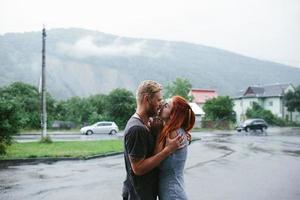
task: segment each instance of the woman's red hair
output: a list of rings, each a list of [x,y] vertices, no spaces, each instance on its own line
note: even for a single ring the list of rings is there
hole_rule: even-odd
[[[180,96],[174,96],[173,98],[172,96],[173,106],[170,115],[169,121],[167,122],[158,138],[158,143],[164,142],[169,134],[174,131],[180,128],[184,129],[186,132],[190,131],[193,127],[195,123],[195,115],[187,101],[182,97]]]

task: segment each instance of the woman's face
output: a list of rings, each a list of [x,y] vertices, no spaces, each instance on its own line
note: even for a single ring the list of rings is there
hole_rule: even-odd
[[[163,105],[161,113],[161,117],[164,121],[165,120],[169,119],[171,111],[173,107],[173,102],[174,101],[170,100],[168,102]]]

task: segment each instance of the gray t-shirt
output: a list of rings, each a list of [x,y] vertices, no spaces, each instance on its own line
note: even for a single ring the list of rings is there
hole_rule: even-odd
[[[135,175],[131,167],[129,156],[136,158],[147,158],[153,156],[155,145],[156,139],[155,134],[151,134],[151,133],[142,122],[138,117],[132,116],[127,123],[124,133],[124,153],[125,165],[127,174],[123,186],[123,191],[122,195],[124,199],[135,200],[153,200],[157,199],[158,191],[158,169],[156,168],[149,172],[141,176]]]
[[[184,142],[185,146],[183,148],[179,149],[170,155],[163,161],[161,163],[159,167],[159,199],[162,200],[186,200],[188,199],[185,191],[184,180],[184,175],[183,173],[185,164],[187,157],[187,150],[188,142],[186,138]],[[178,135],[186,135],[186,133],[184,129],[180,128],[176,131]]]

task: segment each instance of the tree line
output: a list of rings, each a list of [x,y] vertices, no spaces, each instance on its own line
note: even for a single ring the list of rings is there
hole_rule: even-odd
[[[114,121],[118,124],[120,128],[125,126],[126,122],[135,111],[136,103],[134,94],[130,91],[122,88],[113,89],[109,94],[98,94],[83,98],[79,97],[75,97],[65,100],[56,100],[48,92],[46,96],[47,102],[47,117],[48,127],[51,127],[53,120],[70,121],[75,123],[77,127],[81,127],[81,126],[103,120]],[[39,129],[41,126],[41,110],[40,95],[37,87],[21,82],[16,82],[4,87],[0,87],[0,153],[5,151],[5,147],[11,143],[12,139],[12,135],[17,133],[22,129]]]
[[[98,94],[87,97],[75,97],[65,100],[57,100],[48,93],[46,94],[47,104],[48,127],[51,127],[52,122],[56,120],[65,121],[69,121],[73,123],[78,127],[88,124],[94,123],[98,121],[115,121],[121,129],[125,126],[127,121],[135,111],[136,105],[135,95],[131,91],[121,88],[113,89],[109,94]],[[11,136],[19,132],[20,129],[39,129],[41,126],[41,119],[40,121],[41,112],[40,95],[37,87],[21,82],[16,82],[4,87],[0,87],[0,153],[4,152],[5,146],[11,143]],[[236,122],[235,113],[233,109],[234,104],[232,99],[228,96],[218,96],[218,97],[208,100],[203,107],[205,114],[203,121],[213,121],[218,123],[224,121],[230,123]],[[186,79],[176,78],[173,82],[166,86],[164,92],[164,98],[167,99],[175,95],[179,95],[190,101],[193,98],[188,94],[192,87],[191,83]],[[275,116],[269,111],[265,110],[257,104],[254,104],[252,108],[247,110],[246,114],[248,118],[264,118],[268,123],[278,125],[286,125],[285,121]],[[289,92],[284,96],[285,104],[290,112],[295,111],[300,111],[300,86],[298,86],[295,92]]]
[[[48,128],[54,120],[71,121],[80,127],[81,125],[93,123],[97,121],[106,120],[115,121],[122,126],[124,125],[135,109],[135,98],[132,92],[128,90],[119,88],[113,90],[108,94],[98,94],[87,97],[75,97],[65,100],[56,100],[47,92],[47,106]],[[21,129],[36,129],[40,128],[40,114],[41,112],[40,95],[37,88],[31,85],[19,82],[16,82],[6,87],[0,88],[0,97],[2,101],[10,102],[16,106],[20,120],[18,123]],[[10,103],[6,105],[9,107]]]

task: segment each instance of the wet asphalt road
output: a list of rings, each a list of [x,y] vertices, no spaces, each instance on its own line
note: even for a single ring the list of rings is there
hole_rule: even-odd
[[[235,134],[195,133],[194,137],[201,137],[202,141],[195,141],[190,145],[188,159],[186,164],[185,173],[186,188],[189,199],[194,200],[253,200],[295,200],[300,199],[300,129],[280,129],[268,132],[268,136],[255,134],[247,135]],[[64,200],[70,199],[74,200],[85,199],[93,200],[100,199],[120,199],[121,188],[125,173],[123,161],[123,155],[84,161],[63,161],[50,164],[28,164],[16,166],[8,166],[0,168],[0,199],[7,200],[13,199],[32,200],[49,199]]]

